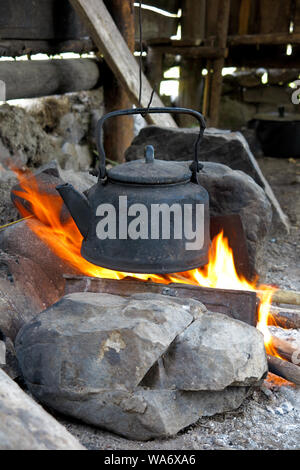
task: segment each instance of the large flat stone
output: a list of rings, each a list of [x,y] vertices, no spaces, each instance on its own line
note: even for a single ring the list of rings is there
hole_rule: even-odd
[[[25,378],[31,384],[39,384],[58,392],[71,386],[76,391],[87,393],[98,388],[110,390],[133,390],[141,381],[150,368],[167,349],[171,343],[193,320],[193,316],[187,311],[171,299],[165,300],[153,296],[152,300],[135,299],[133,295],[130,299],[108,294],[79,293],[68,295],[41,314],[32,322],[23,328],[17,339],[18,358]],[[35,340],[38,333],[38,342]]]
[[[68,295],[23,327],[16,338],[17,356],[22,373],[30,390],[37,399],[60,412],[133,439],[146,440],[151,438],[169,436],[194,423],[202,416],[208,416],[238,408],[249,392],[248,384],[258,385],[265,370],[261,365],[265,356],[258,358],[262,353],[263,340],[254,328],[219,314],[212,314],[198,301],[157,295],[140,294],[124,298],[113,295],[82,292]],[[169,357],[169,368],[158,381],[151,379],[151,371],[160,366]],[[208,365],[203,363],[203,355],[206,350],[205,361],[209,351],[220,364],[215,364],[212,358],[209,364],[212,378],[208,378]],[[175,344],[179,344],[182,338],[182,356],[174,358],[172,352]],[[175,383],[171,375],[174,370],[182,378]],[[229,334],[230,326],[235,336],[231,341]],[[220,352],[215,343],[220,340]],[[248,346],[250,358],[244,352]],[[259,363],[256,370],[254,365],[255,359]],[[168,373],[170,381],[163,381]],[[212,342],[211,350],[206,346]]]

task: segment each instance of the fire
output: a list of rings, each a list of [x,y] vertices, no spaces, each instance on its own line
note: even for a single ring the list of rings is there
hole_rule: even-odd
[[[167,284],[171,282],[196,285],[213,288],[234,289],[239,290],[256,291],[260,299],[258,328],[264,335],[267,354],[277,355],[272,347],[270,334],[268,330],[268,326],[270,319],[270,306],[273,292],[277,289],[270,286],[258,285],[256,281],[250,282],[237,273],[232,250],[222,232],[213,239],[209,254],[209,263],[202,268],[182,273],[166,275],[142,274],[119,272],[96,266],[88,262],[82,257],[80,252],[82,240],[82,236],[71,217],[62,217],[63,209],[63,202],[59,194],[47,193],[39,188],[38,182],[34,177],[24,178],[24,173],[14,169],[19,179],[21,190],[15,190],[14,195],[26,201],[30,208],[26,209],[20,201],[16,200],[15,203],[22,216],[29,218],[26,222],[32,231],[64,261],[84,275],[93,277],[115,279],[122,279],[128,276],[141,280]]]

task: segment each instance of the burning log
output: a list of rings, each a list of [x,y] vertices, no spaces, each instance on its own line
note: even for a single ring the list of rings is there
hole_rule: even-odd
[[[276,336],[272,336],[272,347],[274,347],[280,357],[291,363],[296,363],[294,362],[298,357],[299,359],[299,364],[300,362],[300,347],[297,347],[297,345],[293,343],[277,337]]]
[[[270,311],[270,313],[277,327],[278,326],[287,329],[300,329],[300,310],[298,309],[293,309],[280,307],[276,307],[272,305]]]
[[[300,367],[296,365],[273,356],[267,355],[268,359],[269,371],[276,375],[285,379],[297,385],[300,385]]]

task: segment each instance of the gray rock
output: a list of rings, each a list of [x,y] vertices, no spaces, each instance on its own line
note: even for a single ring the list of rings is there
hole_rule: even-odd
[[[219,129],[230,129],[233,131],[239,130],[243,127],[247,126],[247,124],[255,115],[257,111],[255,105],[253,105],[241,102],[238,98],[232,99],[227,96],[223,96],[221,100],[220,116],[219,121]]]
[[[263,255],[265,247],[265,242],[271,227],[272,219],[272,210],[271,205],[262,188],[254,182],[252,178],[240,171],[233,171],[224,165],[212,163],[204,163],[204,168],[199,174],[199,182],[208,191],[210,199],[210,211],[211,215],[239,214],[241,218],[246,238],[250,264],[250,269],[259,274],[263,274],[265,269],[265,264],[263,260]]]
[[[292,89],[286,86],[273,86],[267,85],[263,87],[262,86],[254,88],[244,90],[243,98],[245,102],[250,103],[259,103],[272,104],[275,109],[280,105],[290,104],[291,102]]]
[[[87,393],[98,388],[110,390],[133,390],[141,381],[150,368],[167,349],[172,341],[193,321],[193,316],[175,302],[153,297],[151,301],[133,297],[129,299],[107,294],[77,293],[65,296],[63,299],[38,316],[36,321],[25,326],[18,337],[17,353],[21,368],[28,383],[40,384],[57,390],[72,385],[75,390]],[[38,344],[31,343],[37,332],[39,339]]]
[[[10,193],[11,187],[15,184],[17,180],[15,174],[11,171],[5,170],[0,164],[0,226],[16,221],[19,217],[18,211],[13,204],[10,197]],[[0,155],[1,153],[1,144],[0,146]]]
[[[31,389],[35,396],[55,408],[59,407],[60,411],[67,415],[72,416],[94,426],[100,427],[130,439],[144,441],[155,438],[169,437],[176,434],[185,428],[197,422],[201,418],[238,409],[250,392],[249,388],[241,387],[228,388],[220,392],[205,391],[201,392],[188,392],[173,390],[149,390],[139,387],[132,393],[121,390],[108,391],[104,390],[91,391],[89,395],[85,397],[75,394],[66,388],[59,400],[51,392],[46,395],[42,387],[34,384]]]
[[[0,107],[0,137],[4,146],[6,147],[8,153],[12,156],[17,155],[21,163],[31,166],[36,166],[50,161],[55,158],[59,159],[63,155],[60,149],[32,116],[24,109],[6,104]],[[0,161],[4,161],[2,155],[0,155]]]
[[[84,128],[89,126],[83,126],[81,122],[79,117],[80,115],[69,112],[61,117],[57,131],[62,136],[65,143],[80,144],[84,137],[86,133],[86,129]]]
[[[238,408],[249,392],[249,387],[236,386],[216,391],[183,391],[144,382],[150,369],[165,358],[176,339],[189,332],[190,325],[197,325],[205,315],[212,316],[200,302],[180,299],[158,295],[140,294],[127,298],[106,294],[78,293],[68,295],[23,327],[16,340],[16,350],[19,364],[28,387],[37,399],[60,412],[133,439],[146,440],[151,438],[169,436],[194,423],[202,416],[209,416]],[[239,357],[237,340],[235,344],[237,350],[235,356],[231,359],[234,372],[228,381],[229,365],[226,370],[227,382],[241,381],[251,373],[252,360],[246,360],[243,347]],[[196,371],[202,360],[195,349],[186,362],[181,358],[173,370],[190,380],[189,369]],[[254,331],[246,325],[246,329],[249,334],[250,355],[257,344],[261,353],[260,344]],[[213,316],[222,331],[223,315]],[[230,319],[238,334],[242,328],[239,322]],[[220,333],[221,340],[225,343],[226,330],[224,336]],[[241,371],[242,363],[246,366],[246,372]],[[229,352],[234,348],[228,345]],[[195,334],[190,336],[196,341]],[[221,368],[217,365],[217,374]]]
[[[267,372],[268,368],[263,336],[258,330],[251,326],[217,313],[202,313],[184,332],[179,335],[162,358],[161,363],[156,364],[145,378],[143,384],[152,388],[176,389],[189,391],[206,390],[222,390],[230,386],[239,385],[249,385],[257,384]],[[177,371],[184,371],[182,374]]]
[[[133,140],[132,145],[126,150],[126,160],[129,161],[141,158],[144,158],[144,147],[150,144],[154,146],[155,150],[155,158],[163,160],[186,161],[194,160],[194,146],[198,133],[198,128],[177,129],[154,126],[147,126],[141,130],[138,136]],[[238,132],[223,131],[218,129],[209,128],[205,132],[203,139],[199,147],[199,160],[202,162],[209,162],[220,163],[228,166],[234,170],[241,170],[253,178],[259,185],[263,186],[263,183],[258,172],[251,162],[249,146],[243,136]]]
[[[13,340],[22,326],[33,318],[42,309],[38,309],[32,300],[25,296],[13,283],[6,279],[0,279],[0,330],[7,336]]]
[[[16,356],[14,345],[12,341],[9,337],[6,336],[3,341],[5,346],[5,362],[2,366],[1,364],[0,366],[5,373],[13,380],[17,378],[22,376],[22,375],[19,368],[18,363]]]
[[[66,182],[70,183],[80,192],[84,192],[88,190],[94,185],[97,183],[97,177],[94,176],[90,174],[86,171],[81,171],[75,172],[72,170],[65,170],[59,169],[59,174],[62,179]]]
[[[0,367],[6,365],[6,346],[4,341],[0,340]]]
[[[84,450],[84,447],[60,424],[41,407],[22,391],[19,386],[15,383],[0,369],[0,450]]]
[[[87,170],[91,167],[92,161],[92,155],[88,145],[80,145],[67,142],[62,146],[62,150],[66,157],[62,167],[66,170],[71,170],[80,171]]]

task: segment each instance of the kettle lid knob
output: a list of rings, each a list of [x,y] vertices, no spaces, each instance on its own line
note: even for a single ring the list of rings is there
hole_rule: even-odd
[[[155,159],[154,152],[154,147],[151,145],[147,145],[145,148],[144,157],[145,155],[145,161],[147,164],[152,163],[153,163]]]

